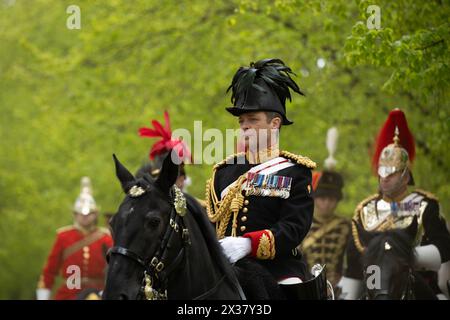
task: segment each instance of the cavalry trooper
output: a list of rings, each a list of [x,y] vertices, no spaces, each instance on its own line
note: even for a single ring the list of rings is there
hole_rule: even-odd
[[[415,268],[420,272],[431,287],[440,298],[444,298],[448,293],[448,286],[450,275],[449,261],[450,257],[450,236],[444,219],[440,214],[439,203],[436,197],[430,193],[419,189],[411,190],[407,187],[415,184],[411,169],[415,154],[415,146],[413,136],[409,130],[405,115],[400,109],[394,109],[389,115],[378,136],[373,161],[374,167],[377,171],[379,183],[379,192],[362,201],[356,208],[354,217],[352,221],[352,234],[346,251],[347,261],[347,267],[338,285],[342,289],[340,299],[358,299],[361,295],[363,288],[363,267],[361,261],[361,256],[365,249],[358,231],[383,231],[393,229],[403,229],[407,227],[417,218],[418,226],[415,245]]]
[[[279,150],[278,145],[281,125],[290,125],[294,123],[287,119],[285,101],[291,98],[290,90],[302,94],[299,88],[290,76],[292,70],[279,59],[266,59],[252,63],[247,67],[240,67],[236,73],[228,90],[232,90],[232,106],[225,109],[238,118],[240,129],[245,145],[245,151],[230,156],[214,166],[212,178],[207,182],[206,197],[208,217],[214,225],[223,250],[232,264],[245,257],[251,257],[280,283],[298,284],[308,279],[310,275],[306,268],[306,262],[296,248],[302,241],[310,229],[313,213],[313,203],[311,182],[312,176],[311,171],[317,165],[308,158],[285,151]]]
[[[337,143],[337,137],[338,133],[336,128],[330,128],[328,131],[326,144],[329,152],[329,156],[325,161],[323,172],[313,172],[313,181],[314,215],[311,229],[301,246],[302,251],[306,257],[309,268],[317,264],[326,265],[327,278],[334,287],[340,279],[342,275],[344,253],[350,233],[350,221],[347,219],[336,214],[336,209],[343,196],[342,191],[344,185],[342,176],[334,170],[336,165],[336,161],[333,156]]]
[[[73,210],[74,214],[74,224],[57,230],[57,236],[39,280],[38,287],[36,292],[38,300],[46,300],[50,299],[52,289],[55,279],[59,274],[64,280],[55,295],[54,300],[73,300],[78,298],[86,290],[103,290],[105,282],[105,270],[107,266],[105,256],[108,249],[112,247],[113,241],[107,228],[97,227],[98,208],[92,193],[91,181],[88,177],[81,178],[81,192],[75,202]]]

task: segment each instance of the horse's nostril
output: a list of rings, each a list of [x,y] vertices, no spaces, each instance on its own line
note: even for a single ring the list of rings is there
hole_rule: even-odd
[[[123,293],[121,295],[120,293],[119,300],[129,300],[127,295]]]

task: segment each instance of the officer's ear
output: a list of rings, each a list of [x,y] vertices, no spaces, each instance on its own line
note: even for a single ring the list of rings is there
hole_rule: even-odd
[[[281,128],[282,120],[280,117],[276,116],[272,119],[271,123],[272,129],[279,129]]]

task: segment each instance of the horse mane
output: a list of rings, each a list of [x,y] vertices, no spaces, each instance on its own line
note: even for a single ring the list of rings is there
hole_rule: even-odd
[[[190,215],[194,220],[197,224],[202,233],[202,235],[209,250],[210,255],[214,262],[218,265],[221,270],[233,283],[237,280],[236,276],[232,267],[223,253],[222,248],[219,243],[213,226],[207,217],[205,210],[201,206],[196,199],[188,194],[184,193],[189,211]]]
[[[403,229],[396,229],[394,230],[390,230],[383,232],[378,232],[374,233],[372,239],[371,239],[363,257],[363,261],[364,265],[369,265],[381,259],[388,252],[392,252],[395,257],[411,267],[414,262],[414,253],[413,240]],[[391,247],[387,252],[384,245],[387,241]]]

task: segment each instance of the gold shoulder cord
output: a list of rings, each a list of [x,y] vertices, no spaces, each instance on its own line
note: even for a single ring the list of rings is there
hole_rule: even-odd
[[[210,221],[216,224],[216,231],[218,239],[223,238],[230,220],[231,215],[233,212],[233,220],[231,236],[236,236],[237,222],[237,216],[240,210],[243,206],[244,198],[241,191],[241,187],[245,179],[245,174],[240,176],[233,187],[231,187],[222,201],[219,201],[215,192],[213,184],[215,174],[213,173],[212,179],[208,180],[206,192],[207,206],[207,213]]]
[[[357,223],[353,218],[352,220],[352,234],[354,241],[354,243],[357,249],[360,253],[363,253],[365,248],[364,247],[361,242],[359,236],[356,224]]]
[[[233,187],[231,187],[222,201],[219,200],[214,189],[215,174],[217,169],[228,160],[228,158],[223,161],[214,167],[212,178],[207,181],[206,186],[206,196],[205,194],[207,214],[210,221],[216,224],[216,232],[218,239],[224,238],[231,215],[233,212],[232,231],[231,236],[236,236],[237,222],[237,217],[240,210],[243,206],[244,198],[241,191],[242,185],[246,177],[246,173],[245,173],[239,177]],[[233,155],[238,157],[239,155]]]
[[[439,201],[439,200],[436,195],[433,194],[427,191],[420,189],[416,188],[418,189],[415,189],[415,193],[416,192],[425,196],[429,198],[434,200]]]

